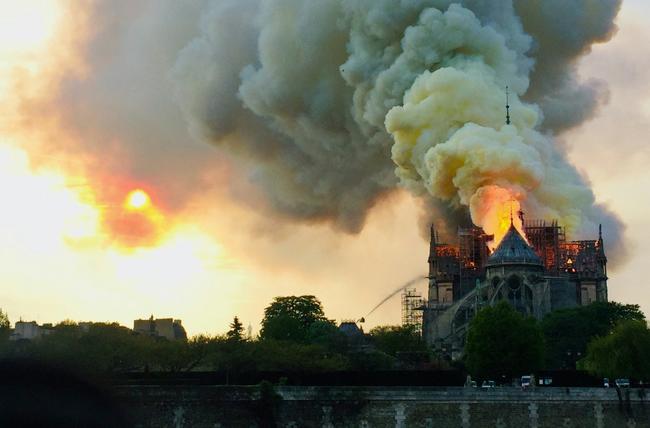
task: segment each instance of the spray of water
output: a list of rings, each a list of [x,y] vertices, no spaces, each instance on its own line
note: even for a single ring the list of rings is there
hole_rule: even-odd
[[[393,297],[402,290],[419,282],[421,280],[428,278],[425,276],[418,276],[403,284],[378,303],[364,318],[364,319],[371,315],[373,312]]]

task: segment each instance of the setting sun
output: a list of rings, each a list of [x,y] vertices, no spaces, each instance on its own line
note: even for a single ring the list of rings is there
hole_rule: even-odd
[[[144,191],[140,189],[132,190],[127,196],[126,201],[126,207],[130,209],[137,210],[141,210],[149,205],[151,201],[149,195]]]
[[[39,357],[37,362],[105,380],[125,405],[126,422],[141,425],[260,425],[254,391],[239,402],[235,421],[225,415],[233,401],[201,393],[176,394],[173,389],[249,383],[257,371],[291,372],[301,368],[313,372],[428,370],[432,381],[458,381],[459,394],[434,409],[427,391],[419,409],[416,396],[349,412],[308,398],[310,422],[291,415],[291,396],[271,409],[278,425],[458,425],[468,417],[477,426],[491,397],[477,404],[462,386],[468,373],[511,384],[504,372],[522,371],[515,377],[592,369],[588,347],[603,336],[548,329],[547,317],[557,310],[578,315],[588,307],[650,311],[650,288],[646,287],[650,241],[650,167],[645,137],[650,131],[650,83],[642,71],[650,66],[649,0],[521,1],[300,2],[228,1],[0,0],[0,257],[0,373],[4,359]],[[579,425],[586,415],[614,426],[642,420],[644,399],[630,400],[630,411],[617,414],[614,390],[570,393],[585,405],[575,420],[567,409],[547,411],[568,396],[562,387],[555,404],[545,403],[543,388],[496,394],[522,408],[512,416],[491,412],[485,425],[519,426],[526,417],[540,426]],[[496,344],[482,339],[516,336],[470,332],[491,311],[507,316],[505,326],[531,342]],[[269,316],[279,303],[282,317],[295,305],[314,313],[276,324]],[[513,360],[473,357],[475,350],[498,349]],[[244,352],[247,376],[229,376],[229,370]],[[392,334],[404,343],[381,350]],[[75,418],[81,406],[57,406]],[[643,336],[650,349],[650,330],[642,324]],[[202,411],[206,395],[215,411]],[[29,411],[35,400],[19,400]],[[567,380],[556,378],[550,389]]]

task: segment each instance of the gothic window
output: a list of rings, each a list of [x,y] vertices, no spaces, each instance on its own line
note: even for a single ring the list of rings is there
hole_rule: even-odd
[[[515,275],[513,275],[508,278],[507,283],[509,287],[511,290],[515,290],[519,289],[522,283],[521,278]]]
[[[530,315],[533,311],[533,294],[531,288],[524,285],[522,279],[516,275],[512,275],[506,279],[507,289],[507,297],[511,305],[517,310],[522,313]]]

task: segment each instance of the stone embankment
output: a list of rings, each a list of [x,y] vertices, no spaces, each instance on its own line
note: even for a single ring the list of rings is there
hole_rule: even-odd
[[[208,427],[213,428],[260,427],[307,427],[330,428],[338,427],[407,428],[416,427],[455,428],[486,427],[503,428],[542,427],[605,428],[625,427],[634,428],[650,427],[650,407],[643,389],[624,389],[619,393],[616,389],[594,388],[533,388],[526,390],[515,388],[497,388],[489,390],[455,387],[310,387],[285,386],[272,388],[199,385],[188,386],[160,385],[130,385],[117,387],[117,394],[136,427]]]

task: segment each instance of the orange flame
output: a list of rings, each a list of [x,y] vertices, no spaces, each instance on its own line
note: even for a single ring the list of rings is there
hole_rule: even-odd
[[[483,228],[486,233],[494,235],[494,239],[490,245],[491,249],[495,249],[499,244],[509,229],[512,223],[525,239],[522,221],[519,215],[521,208],[521,204],[516,193],[508,189],[496,186],[487,186],[479,189],[472,199],[470,206],[474,223]]]
[[[522,208],[518,200],[513,199],[507,202],[498,204],[495,209],[496,213],[496,226],[494,244],[496,248],[507,232],[512,223],[525,239],[522,222],[518,214]]]

